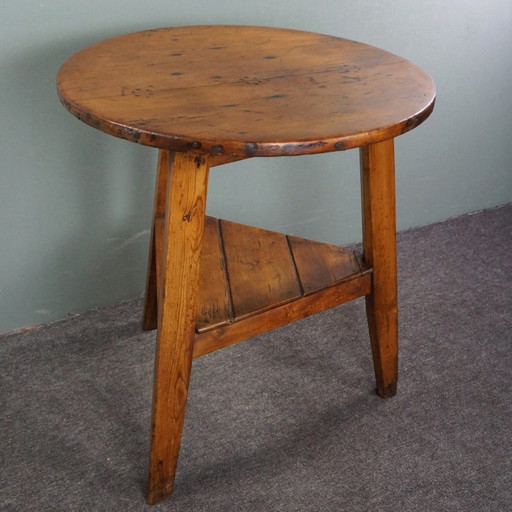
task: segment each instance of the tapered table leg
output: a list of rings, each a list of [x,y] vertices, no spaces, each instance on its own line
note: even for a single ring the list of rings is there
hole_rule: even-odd
[[[363,209],[363,250],[365,260],[373,269],[371,294],[366,296],[366,306],[378,393],[383,398],[392,397],[396,392],[396,385],[398,374],[398,335],[397,300],[396,238],[395,193],[394,158],[394,140],[390,139],[382,142],[360,148],[362,201]]]
[[[161,271],[158,281],[158,324],[155,365],[152,425],[147,501],[151,504],[158,502],[171,494],[178,457],[187,397],[191,364],[198,291],[199,271],[199,261],[203,236],[208,170],[207,157],[181,153],[173,153],[168,164],[167,195]]]
[[[161,247],[163,241],[157,238],[161,236],[161,230],[156,229],[156,224],[159,219],[164,219],[165,214],[168,172],[170,153],[164,150],[160,150],[159,153],[154,200],[152,227],[148,260],[148,264],[142,326],[144,330],[152,330],[157,328],[158,316],[157,289],[157,261],[157,247]]]

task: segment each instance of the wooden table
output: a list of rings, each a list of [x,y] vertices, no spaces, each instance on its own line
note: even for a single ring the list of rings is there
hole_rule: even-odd
[[[58,92],[63,105],[80,120],[108,134],[160,149],[143,325],[145,329],[157,328],[157,338],[148,493],[148,503],[155,503],[171,494],[181,438],[192,358],[196,357],[358,297],[365,296],[378,395],[388,398],[396,393],[398,347],[394,170],[394,138],[418,126],[432,111],[436,92],[431,78],[413,63],[377,48],[344,39],[300,31],[246,26],[198,26],[152,30],[121,36],[90,46],[71,57],[58,72]],[[208,175],[210,167],[252,157],[289,156],[337,151],[360,147],[363,223],[363,257],[345,249],[205,216]]]

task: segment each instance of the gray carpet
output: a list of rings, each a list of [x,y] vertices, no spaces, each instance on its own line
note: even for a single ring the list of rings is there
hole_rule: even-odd
[[[401,364],[398,396],[384,401],[375,395],[363,300],[359,300],[195,360],[181,454],[173,498],[153,508],[145,505],[143,494],[147,459],[154,334],[140,331],[141,300],[97,310],[26,333],[0,337],[1,438],[0,511],[349,511],[481,511],[498,512],[512,509],[512,204],[402,233],[399,238]]]

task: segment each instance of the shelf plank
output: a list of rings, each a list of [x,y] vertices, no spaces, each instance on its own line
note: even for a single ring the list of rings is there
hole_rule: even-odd
[[[206,217],[204,231],[199,283],[200,297],[198,312],[196,319],[196,331],[200,332],[207,328],[211,328],[232,322],[234,318],[231,305],[228,278],[227,279],[225,260],[220,237],[218,220],[211,217]]]
[[[344,248],[328,244],[312,241],[289,235],[288,239],[293,255],[300,281],[305,295],[309,294],[332,285],[342,280],[354,275],[360,275],[361,271],[359,262],[353,251],[348,250]]]
[[[301,296],[301,290],[287,240],[285,235],[262,229],[227,221],[220,221],[220,225],[224,251],[226,258],[226,265],[234,311],[236,320],[296,299]]]

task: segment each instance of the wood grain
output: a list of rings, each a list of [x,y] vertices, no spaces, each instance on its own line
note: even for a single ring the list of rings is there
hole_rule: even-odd
[[[199,291],[200,296],[195,330],[199,331],[234,321],[234,315],[231,300],[225,260],[220,233],[219,221],[211,217],[206,217],[200,268]]]
[[[393,139],[364,147],[360,149],[363,216],[363,242],[365,262],[373,268],[372,293],[366,297],[366,304],[378,394],[384,398],[392,396],[396,393],[396,384],[398,376],[398,320],[397,295],[396,238],[394,161],[394,142]]]
[[[154,147],[226,156],[230,158],[317,153],[342,150],[388,139],[410,130],[422,122],[432,111],[436,90],[430,77],[416,65],[400,57],[374,47],[341,38],[301,31],[263,27],[235,26],[196,26],[159,29],[120,36],[93,45],[72,56],[60,69],[57,79],[59,96],[65,107],[83,122],[115,136]]]
[[[222,220],[220,224],[223,241],[235,318],[239,319],[300,297],[301,292],[288,244],[285,236],[281,234]]]
[[[153,505],[171,494],[178,457],[188,389],[198,294],[199,264],[203,234],[208,169],[207,158],[177,153],[172,156],[172,171],[168,179],[168,185],[161,276],[158,284],[161,291],[158,295],[160,299],[156,350],[151,442],[147,500]]]

